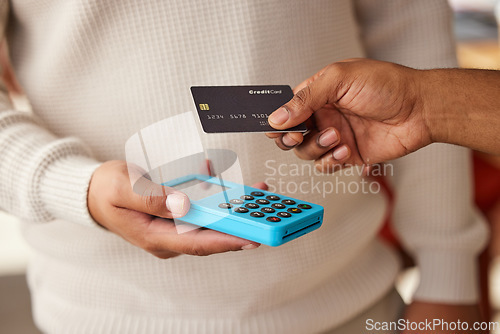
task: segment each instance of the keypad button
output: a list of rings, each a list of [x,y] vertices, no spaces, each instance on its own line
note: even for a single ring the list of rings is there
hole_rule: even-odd
[[[297,206],[301,209],[305,209],[307,210],[312,208],[312,206],[308,204],[300,204]]]
[[[263,217],[266,216],[261,212],[254,212],[250,213],[250,216],[255,217],[260,217],[258,218]]]
[[[240,198],[243,200],[253,200],[254,198],[253,196],[249,195],[242,195]]]
[[[285,205],[280,203],[273,203],[271,206],[276,209],[284,209],[285,207]]]
[[[233,205],[229,203],[222,203],[218,205],[220,208],[226,209],[229,209],[233,207]]]
[[[266,220],[270,222],[280,222],[281,220],[280,218],[276,217],[272,216],[274,217],[268,217]]]
[[[250,209],[254,209],[259,208],[259,205],[254,203],[248,203],[244,206]]]
[[[261,212],[266,213],[274,213],[275,211],[275,209],[268,207],[263,207],[261,210]]]
[[[286,200],[282,200],[282,203],[286,205],[294,205],[297,203],[293,200],[289,199],[284,199]]]
[[[232,199],[231,198],[230,203],[235,204],[242,204],[244,201],[241,199]]]
[[[255,201],[257,202],[255,203],[259,204],[263,204],[263,205],[271,203],[267,200],[265,199],[259,199]]]
[[[276,200],[280,200],[280,197],[275,195],[269,195],[265,197],[269,200],[276,201]]]
[[[250,211],[247,208],[243,207],[239,207],[235,209],[234,208],[234,212],[239,213],[246,213]]]
[[[287,211],[291,213],[298,214],[296,213],[301,213],[302,211],[301,209],[297,208],[289,208]]]
[[[266,195],[262,192],[256,191],[252,192],[251,191],[251,195],[259,197]]]
[[[280,217],[287,218],[288,218],[292,216],[290,213],[286,212],[280,212],[276,214]]]

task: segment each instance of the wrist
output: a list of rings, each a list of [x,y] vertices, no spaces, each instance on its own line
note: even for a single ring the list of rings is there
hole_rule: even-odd
[[[48,166],[40,178],[39,189],[39,193],[40,199],[43,204],[49,219],[58,218],[88,226],[96,226],[95,222],[88,211],[87,198],[90,180],[93,174],[100,164],[98,161],[88,157],[78,155],[74,155],[59,159]]]
[[[417,80],[418,88],[417,106],[416,111],[420,117],[426,131],[425,135],[428,139],[428,144],[438,142],[446,142],[447,138],[447,134],[446,119],[443,114],[442,101],[439,97],[443,98],[442,94],[439,93],[440,88],[439,77],[435,70],[419,70],[418,73],[419,76]]]
[[[466,110],[470,102],[467,99],[468,92],[463,90],[464,83],[463,72],[455,69],[436,69],[422,71],[422,77],[420,83],[422,92],[420,98],[422,102],[422,117],[428,130],[430,141],[435,142],[457,144],[462,144],[459,138],[465,136],[467,126],[469,121]]]

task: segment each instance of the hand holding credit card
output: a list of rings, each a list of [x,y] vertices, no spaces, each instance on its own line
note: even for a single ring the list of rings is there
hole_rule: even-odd
[[[272,128],[268,122],[268,116],[275,110],[286,103],[293,98],[293,92],[289,85],[262,85],[260,86],[195,86],[191,87],[191,91],[204,132],[211,133],[252,132],[306,132],[307,128],[303,123],[289,129],[279,130]]]

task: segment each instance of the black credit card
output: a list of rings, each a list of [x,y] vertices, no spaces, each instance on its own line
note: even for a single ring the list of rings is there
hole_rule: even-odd
[[[277,130],[271,127],[268,122],[268,116],[275,110],[289,101],[293,96],[293,92],[289,85],[269,85],[265,86],[197,86],[191,87],[191,91],[198,113],[203,129],[207,133],[252,132],[307,132],[306,124],[301,124],[292,128],[284,130]]]

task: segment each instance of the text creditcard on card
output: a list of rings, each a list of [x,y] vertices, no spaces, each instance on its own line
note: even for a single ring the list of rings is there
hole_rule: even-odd
[[[268,116],[278,108],[289,101],[293,96],[293,92],[289,85],[269,85],[267,86],[197,86],[191,87],[192,94],[203,129],[207,133],[250,132],[303,132],[307,131],[305,124],[301,124],[292,128],[285,130],[277,130],[271,127],[268,123]]]

